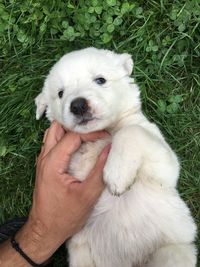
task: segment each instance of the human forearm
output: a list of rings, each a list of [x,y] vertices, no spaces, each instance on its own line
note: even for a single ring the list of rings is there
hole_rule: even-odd
[[[8,267],[12,266],[21,267],[25,267],[29,266],[25,260],[12,248],[10,244],[10,240],[6,241],[0,246],[0,266],[3,267]]]
[[[44,143],[40,155],[37,160],[36,181],[33,197],[33,202],[28,221],[16,235],[16,241],[24,253],[35,263],[41,264],[50,258],[63,242],[81,229],[84,225],[93,207],[104,189],[104,184],[102,179],[104,166],[111,146],[105,147],[99,157],[93,169],[84,182],[80,182],[74,177],[67,173],[67,167],[70,161],[71,155],[80,147],[83,142],[90,142],[102,138],[107,137],[108,133],[102,132],[93,133],[86,135],[79,135],[71,132],[66,133],[60,124],[53,122],[44,139]],[[29,265],[17,251],[11,245],[9,240],[0,247],[0,267],[28,267]]]
[[[15,236],[16,241],[27,256],[31,259],[36,263],[40,264],[45,262],[52,255],[59,245],[55,244],[54,240],[50,240],[49,236],[43,227],[41,227],[39,223],[36,223],[29,220],[19,232]],[[0,247],[0,267],[9,267],[13,266],[18,267],[26,267],[30,266],[28,262],[12,247],[10,240],[4,242]]]

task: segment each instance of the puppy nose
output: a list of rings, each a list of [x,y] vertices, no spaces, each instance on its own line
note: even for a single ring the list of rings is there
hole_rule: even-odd
[[[75,115],[82,115],[88,111],[89,107],[86,99],[84,98],[80,98],[82,97],[78,98],[77,98],[72,101],[70,107],[70,111]]]

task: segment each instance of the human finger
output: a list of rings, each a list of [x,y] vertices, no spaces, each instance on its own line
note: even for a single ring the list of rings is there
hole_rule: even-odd
[[[48,127],[45,131],[45,133],[43,137],[43,145],[45,143],[46,139],[49,129]]]
[[[57,168],[59,169],[61,173],[65,173],[67,169],[70,159],[72,155],[81,145],[81,139],[78,133],[71,132],[66,133],[63,137],[56,145],[51,151],[51,158],[53,162],[57,164]]]
[[[98,139],[104,139],[110,136],[108,133],[109,132],[103,131],[96,131],[98,132],[94,132],[85,134],[80,134],[81,141],[83,142],[96,141]]]
[[[44,156],[49,153],[49,152],[61,139],[64,136],[65,132],[65,131],[61,125],[57,122],[53,121],[50,127],[47,132],[44,136],[43,154],[43,156]]]
[[[44,146],[45,142],[49,129],[48,127],[45,131],[43,138],[42,145],[41,149],[40,154],[43,154],[44,150]],[[37,160],[36,161],[37,163]]]
[[[100,132],[96,132],[88,134],[80,134],[72,132],[68,132],[60,141],[54,148],[52,151],[52,157],[56,157],[55,159],[58,164],[61,166],[56,166],[60,168],[61,172],[66,172],[71,156],[78,150],[81,145],[82,142],[93,141],[94,141],[101,138],[101,139],[109,136],[109,134],[104,131],[98,131]]]
[[[35,162],[35,166],[39,164],[40,159],[43,157],[44,147],[45,142],[49,129],[48,127],[45,131],[43,138],[41,150],[39,156],[37,156]]]

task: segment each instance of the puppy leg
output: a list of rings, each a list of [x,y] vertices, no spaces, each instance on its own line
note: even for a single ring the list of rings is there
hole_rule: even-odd
[[[163,186],[166,185],[173,188],[176,184],[179,172],[179,166],[178,161],[175,155],[168,145],[165,143],[164,139],[159,138],[143,128],[139,126],[129,126],[118,131],[114,136],[112,142],[112,147],[104,169],[104,180],[107,185],[110,192],[114,195],[119,195],[123,193],[132,186],[136,177],[142,177],[142,179],[154,180]]]
[[[84,241],[80,239],[75,239],[77,240],[71,239],[68,244],[69,256],[69,266],[72,267],[95,267],[95,265],[91,255],[90,249],[88,244],[86,240]]]
[[[144,266],[147,267],[195,267],[196,265],[196,252],[195,248],[193,244],[178,244],[176,245],[171,245],[164,247],[160,248],[153,256],[151,260]]]
[[[137,142],[134,138],[134,133],[132,129],[128,129],[124,129],[119,131],[113,138],[112,143],[112,147],[104,169],[104,180],[107,185],[110,192],[114,195],[120,195],[129,189],[129,187],[133,184],[137,171],[141,164],[141,151],[137,144]]]

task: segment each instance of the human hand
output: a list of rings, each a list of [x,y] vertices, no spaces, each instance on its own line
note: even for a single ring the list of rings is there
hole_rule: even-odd
[[[36,180],[35,188],[33,196],[33,203],[27,224],[24,227],[17,235],[16,237],[21,246],[32,259],[38,262],[42,262],[50,257],[59,246],[68,238],[81,229],[86,221],[91,210],[104,188],[104,184],[102,178],[103,169],[111,146],[107,145],[103,150],[89,176],[82,183],[67,173],[67,169],[72,155],[80,146],[82,142],[94,141],[100,138],[105,138],[108,134],[102,131],[94,133],[81,135],[70,132],[65,132],[61,125],[53,121],[51,126],[46,132],[42,149],[37,161]],[[27,240],[33,243],[32,251],[26,251]]]

